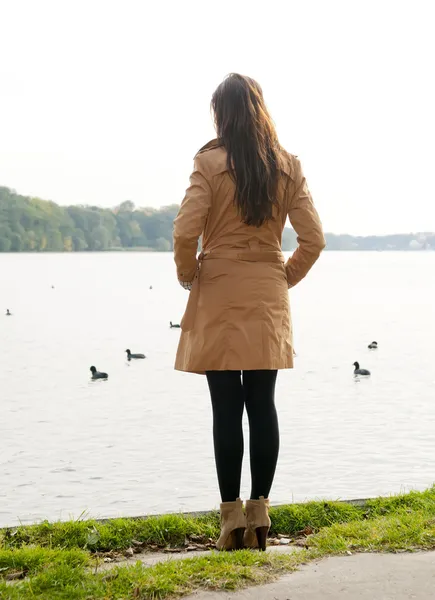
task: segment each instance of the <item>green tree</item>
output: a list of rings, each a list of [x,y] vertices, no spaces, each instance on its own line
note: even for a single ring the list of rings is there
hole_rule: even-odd
[[[116,212],[132,212],[135,210],[135,206],[133,202],[129,200],[125,200],[127,201],[122,202],[116,210],[118,211]]]
[[[11,234],[10,241],[11,242],[10,251],[15,252],[20,252],[25,249],[25,244],[23,239],[22,238],[19,234],[15,232]]]
[[[11,248],[11,241],[9,238],[5,237],[0,237],[0,252],[9,252]]]
[[[83,251],[87,249],[88,247],[87,243],[84,237],[84,233],[78,228],[76,228],[73,233],[72,238],[73,251]]]
[[[60,231],[61,230],[50,230],[47,235],[47,250],[51,251],[60,252],[64,251],[64,240]]]
[[[155,249],[160,252],[167,252],[171,250],[171,246],[170,242],[166,239],[162,237],[161,237],[156,240],[155,247]]]
[[[91,233],[92,241],[92,245],[91,249],[99,251],[105,250],[109,248],[110,235],[108,230],[102,225],[100,225],[93,229]]]
[[[10,251],[12,243],[11,239],[12,233],[7,223],[4,223],[0,225],[0,252],[6,252]]]

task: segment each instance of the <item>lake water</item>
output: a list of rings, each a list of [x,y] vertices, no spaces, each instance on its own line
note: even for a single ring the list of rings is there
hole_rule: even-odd
[[[0,255],[0,525],[79,516],[82,512],[99,517],[207,509],[219,505],[211,435],[211,415],[206,380],[202,376],[177,373],[172,369],[180,330],[169,329],[169,320],[180,321],[188,295],[176,282],[172,254],[114,253],[110,254]],[[435,378],[434,355],[435,333],[435,253],[329,253],[324,253],[308,278],[290,292],[295,334],[295,370],[279,373],[277,395],[281,432],[281,453],[271,500],[274,504],[316,498],[356,498],[429,487],[435,479]],[[373,372],[370,380],[354,380],[352,363],[357,360]],[[90,382],[90,364],[109,373],[109,381]],[[127,363],[124,349],[146,353],[147,360]],[[246,461],[243,485],[244,497],[250,492]],[[374,339],[380,344],[377,352],[370,352],[366,345]],[[7,307],[15,316],[3,317]]]

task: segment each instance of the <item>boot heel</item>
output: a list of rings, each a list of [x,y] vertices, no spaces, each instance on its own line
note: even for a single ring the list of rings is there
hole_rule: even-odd
[[[238,550],[242,549],[244,547],[243,542],[244,535],[245,529],[243,526],[242,528],[238,528],[232,531],[232,545],[233,549]]]
[[[261,551],[265,551],[266,549],[267,536],[269,528],[268,526],[263,526],[265,527],[257,527],[255,531],[256,531],[256,535],[258,543],[259,548]]]

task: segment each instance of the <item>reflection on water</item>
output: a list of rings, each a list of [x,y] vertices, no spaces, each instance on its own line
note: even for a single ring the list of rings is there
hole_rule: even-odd
[[[210,508],[218,504],[211,435],[211,418],[205,378],[172,371],[179,330],[169,328],[169,321],[180,322],[187,294],[175,281],[175,272],[170,254],[113,254],[35,255],[0,255],[1,288],[0,325],[0,525],[77,516],[84,511],[95,517]],[[433,309],[435,253],[325,253],[307,280],[291,292],[296,352],[295,371],[280,372],[277,397],[281,430],[281,452],[272,499],[274,503],[318,497],[338,498],[370,496],[430,486],[435,478],[433,440],[435,417],[435,373],[432,362],[435,322]],[[372,372],[371,378],[356,380],[352,374],[355,360]],[[89,366],[109,373],[109,381],[90,382]],[[148,355],[146,360],[126,362],[125,348]],[[374,338],[380,343],[377,352],[366,347]],[[249,480],[245,469],[243,493],[249,493]],[[8,306],[14,317],[2,317]]]

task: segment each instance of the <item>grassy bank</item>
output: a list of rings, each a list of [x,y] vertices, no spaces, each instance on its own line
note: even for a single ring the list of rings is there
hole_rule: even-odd
[[[77,521],[62,523],[45,523],[2,530],[0,534],[0,598],[59,598],[66,599],[177,598],[199,589],[235,589],[242,586],[267,582],[283,572],[291,571],[304,562],[327,555],[361,551],[404,551],[435,548],[435,486],[429,490],[369,501],[364,507],[338,502],[312,502],[271,509],[271,536],[281,534],[292,538],[300,537],[307,548],[294,554],[261,554],[257,552],[215,553],[209,556],[177,560],[148,567],[141,564],[115,567],[109,571],[101,571],[102,553],[124,551],[133,547],[147,550],[182,548],[194,543],[207,545],[218,538],[219,522],[217,513],[194,517],[170,515],[145,519],[117,519],[103,523],[95,521]]]

